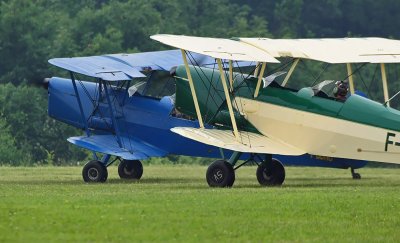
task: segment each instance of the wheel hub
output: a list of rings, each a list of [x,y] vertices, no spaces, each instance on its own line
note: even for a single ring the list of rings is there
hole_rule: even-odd
[[[133,166],[128,166],[128,165],[124,167],[123,170],[126,175],[132,175],[134,172]]]
[[[213,175],[212,177],[214,181],[218,183],[224,179],[223,172],[221,169],[216,169],[213,171]]]
[[[264,169],[262,174],[263,174],[264,179],[269,180],[271,180],[273,177],[271,171],[268,169],[266,168]]]
[[[95,180],[97,179],[99,175],[99,171],[95,168],[90,168],[88,171],[88,176],[91,180]]]

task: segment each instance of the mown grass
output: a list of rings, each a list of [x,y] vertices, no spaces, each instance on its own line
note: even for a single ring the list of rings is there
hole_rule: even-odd
[[[284,186],[276,188],[261,188],[255,178],[255,167],[246,167],[238,171],[234,187],[230,189],[214,189],[207,186],[204,178],[206,167],[198,166],[159,166],[145,166],[142,180],[134,182],[120,180],[117,175],[116,166],[110,167],[108,182],[103,184],[86,184],[81,181],[81,167],[40,167],[22,168],[0,167],[0,242],[57,242],[61,241],[106,242],[163,242],[167,241],[192,242],[311,242],[374,242],[379,241],[392,242],[400,240],[400,169],[361,169],[362,180],[352,180],[349,171],[317,168],[287,168],[287,178]]]

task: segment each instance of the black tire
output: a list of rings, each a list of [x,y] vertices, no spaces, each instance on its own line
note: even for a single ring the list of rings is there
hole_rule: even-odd
[[[232,187],[234,183],[235,179],[235,173],[232,165],[227,162],[228,161],[222,160],[218,160],[214,162],[208,167],[206,174],[206,178],[207,182],[210,187]]]
[[[361,179],[361,175],[358,173],[354,173],[353,175],[352,173],[352,178],[356,180],[357,180]]]
[[[93,182],[104,182],[107,180],[108,176],[108,172],[106,166],[99,161],[94,160],[89,162],[83,167],[83,168],[82,172],[83,180],[88,183]]]
[[[256,173],[258,182],[263,186],[278,186],[282,185],[285,179],[285,169],[281,162],[277,159],[273,159],[269,162],[264,162],[259,165]]]
[[[118,167],[118,173],[121,179],[139,179],[142,177],[143,173],[143,168],[142,163],[138,160],[122,160]]]

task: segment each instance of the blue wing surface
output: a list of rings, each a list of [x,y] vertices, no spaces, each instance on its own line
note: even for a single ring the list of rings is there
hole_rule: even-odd
[[[108,81],[114,81],[129,80],[135,77],[146,77],[140,71],[128,65],[111,59],[103,56],[91,56],[89,57],[60,58],[50,59],[49,62],[51,64],[70,71],[82,74],[88,76],[97,78],[101,78]]]
[[[138,70],[142,70],[146,68],[150,68],[153,70],[161,70],[168,71],[175,66],[184,64],[183,61],[180,50],[169,50],[165,51],[146,52],[130,54],[116,54],[106,55],[104,56],[126,64],[138,69]],[[199,66],[205,67],[210,66],[215,66],[216,62],[214,58],[200,54],[194,53],[189,53],[188,61],[194,65]],[[249,62],[238,62],[238,66],[248,66],[255,65],[255,63]]]
[[[85,136],[67,138],[69,142],[77,146],[93,151],[105,154],[108,154],[120,157],[127,160],[141,160],[146,159],[152,157],[163,157],[167,155],[167,152],[156,147],[141,140],[134,138],[129,139],[125,137],[121,137],[122,143],[128,148],[133,148],[130,150],[126,149],[119,146],[117,142],[116,137],[112,135],[93,135],[89,137]]]
[[[150,68],[153,70],[158,70],[169,71],[173,67],[177,65],[183,64],[182,58],[180,50],[168,50],[166,51],[144,52],[140,53],[128,54],[116,54],[106,55],[104,56],[119,62],[124,63],[139,70],[144,70],[142,69]]]
[[[115,81],[130,80],[136,77],[145,77],[145,75],[140,72],[147,69],[169,71],[172,67],[183,64],[183,62],[180,50],[169,50],[165,51],[146,52],[130,54],[113,54],[98,56],[79,57],[67,58],[58,58],[50,59],[48,63],[70,71],[92,77],[99,78],[108,81]],[[188,61],[197,66],[211,67],[215,65],[215,59],[207,56],[195,53],[190,53]],[[239,62],[234,65],[245,66],[256,65],[251,62]]]

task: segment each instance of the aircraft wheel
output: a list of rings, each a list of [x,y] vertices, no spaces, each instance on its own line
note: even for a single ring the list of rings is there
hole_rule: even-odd
[[[282,185],[285,179],[285,169],[281,162],[280,161],[276,159],[272,159],[271,161],[264,162],[259,165],[256,172],[258,182],[263,186],[275,186]]]
[[[122,160],[118,167],[118,173],[121,179],[140,179],[142,176],[143,172],[143,168],[142,163],[138,160]]]
[[[83,179],[86,182],[104,182],[106,181],[108,176],[108,172],[106,166],[99,161],[94,160],[89,162],[83,167],[82,173]]]
[[[361,179],[361,175],[358,173],[354,173],[353,175],[352,173],[352,178],[355,179]]]
[[[208,168],[206,174],[206,178],[207,182],[210,187],[230,187],[234,184],[235,178],[235,173],[232,165],[226,161],[224,160],[217,160],[211,164]]]

